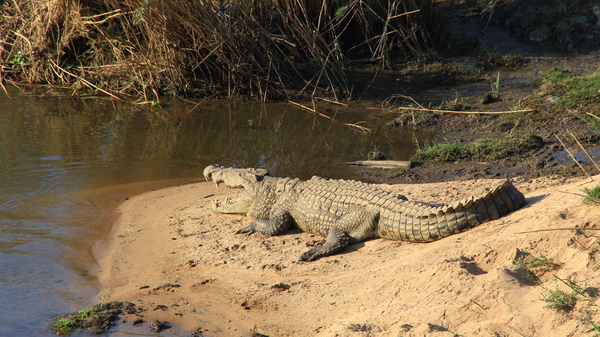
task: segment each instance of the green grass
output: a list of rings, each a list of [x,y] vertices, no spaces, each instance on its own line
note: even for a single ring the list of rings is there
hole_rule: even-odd
[[[526,269],[530,270],[536,268],[556,269],[560,268],[563,265],[560,263],[554,262],[542,254],[538,257],[531,255],[523,259],[518,259],[513,260],[513,264],[520,268]]]
[[[61,318],[54,324],[54,328],[58,334],[62,335],[67,334],[76,330],[78,325],[74,318]]]
[[[77,317],[80,318],[97,317],[106,314],[107,310],[103,310],[98,308],[92,307],[88,307],[90,308],[84,308],[77,312]]]
[[[579,299],[581,299],[588,302],[588,305],[593,305],[593,298],[586,293],[587,287],[581,285],[574,279],[570,276],[564,279],[554,275],[555,280],[564,284],[572,291],[564,291],[557,288],[555,290],[544,288],[545,292],[542,296],[541,300],[549,303],[544,307],[557,310],[571,310],[576,304]]]
[[[543,307],[551,309],[558,310],[570,310],[576,305],[577,299],[574,293],[570,293],[559,289],[552,290],[550,289],[546,289],[546,293],[542,295],[541,300],[549,303]]]
[[[541,138],[537,136],[529,134],[530,135],[513,135],[498,139],[481,139],[471,143],[462,144],[454,143],[441,143],[427,148],[416,153],[410,160],[420,162],[426,161],[439,162],[448,162],[466,160],[496,160],[524,153],[531,150],[539,148],[542,144]]]
[[[108,310],[101,309],[97,307],[91,307],[87,308],[84,308],[73,314],[70,314],[66,316],[61,318],[53,325],[54,329],[58,334],[63,335],[84,330],[83,321],[89,318],[100,318],[106,314]],[[102,330],[90,330],[91,332],[96,333],[105,332]]]
[[[600,127],[600,120],[585,114],[585,112],[597,115],[600,110],[599,87],[600,89],[600,70],[581,76],[574,76],[570,71],[562,69],[553,69],[543,74],[531,83],[536,87],[533,93],[521,101],[521,105],[538,110],[540,112],[529,116],[536,120],[547,120],[552,117],[561,118],[568,114],[567,110],[571,110],[588,123],[597,128]]]
[[[464,145],[456,143],[441,143],[429,147],[416,153],[411,159],[411,161],[429,161],[438,162],[455,161],[467,158],[467,147]]]
[[[180,236],[184,236],[184,230],[183,226],[185,222],[180,218],[176,215],[174,214],[171,218],[173,219],[173,223],[170,224],[172,227],[171,231],[172,230]]]
[[[587,323],[591,325],[593,330],[599,333],[592,335],[595,337],[600,336],[600,326],[593,322],[588,320]]]
[[[548,71],[544,73],[539,77],[532,82],[532,86],[539,87],[545,84],[555,85],[561,82],[570,77],[568,71],[556,68]]]
[[[495,50],[486,48],[483,48],[479,50],[477,57],[481,64],[493,67],[499,67],[516,68],[525,64],[525,60],[523,56],[516,54],[501,54]]]
[[[558,269],[562,267],[562,263],[555,262],[548,258],[542,254],[538,257],[532,255],[528,255],[524,254],[518,249],[515,257],[512,262],[520,271],[519,275],[524,279],[529,280],[537,284],[540,282],[539,276],[540,276],[547,272]]]
[[[594,187],[590,189],[586,188],[583,189],[583,191],[587,196],[583,201],[584,204],[590,204],[594,203],[595,204],[599,204],[600,202],[600,185]]]

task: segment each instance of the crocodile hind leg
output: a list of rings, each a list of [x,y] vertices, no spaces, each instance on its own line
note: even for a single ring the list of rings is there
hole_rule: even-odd
[[[280,234],[284,232],[290,227],[291,223],[291,217],[289,212],[285,211],[281,211],[273,213],[270,219],[264,218],[259,218],[254,221],[249,225],[236,231],[236,234],[251,234],[257,232],[262,233],[266,235],[271,236]]]
[[[321,257],[334,254],[339,252],[345,248],[349,244],[350,240],[350,236],[340,230],[336,228],[331,228],[328,234],[325,244],[320,246],[315,247],[309,250],[302,254],[300,259],[303,261],[313,261]]]
[[[329,229],[325,244],[313,248],[302,254],[300,259],[303,261],[313,261],[321,257],[338,253],[351,243],[356,243],[373,236],[376,228],[379,215],[378,212],[360,210],[349,213],[337,220],[333,226]]]

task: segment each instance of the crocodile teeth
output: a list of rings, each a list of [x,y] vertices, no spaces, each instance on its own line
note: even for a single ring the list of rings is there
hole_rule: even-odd
[[[219,189],[219,183],[215,181],[216,188]]]

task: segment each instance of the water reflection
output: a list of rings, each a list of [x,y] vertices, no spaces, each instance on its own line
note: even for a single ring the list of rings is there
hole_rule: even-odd
[[[125,198],[145,189],[156,188],[176,182],[158,182],[171,179],[190,180],[201,178],[203,167],[215,163],[228,166],[269,168],[273,174],[304,178],[314,175],[336,178],[352,178],[352,172],[342,165],[335,165],[346,161],[363,159],[368,152],[376,148],[396,160],[406,160],[413,152],[415,139],[426,143],[433,136],[382,127],[383,118],[358,106],[352,109],[323,106],[324,113],[346,122],[366,121],[363,125],[374,130],[374,134],[362,134],[325,119],[316,117],[285,103],[263,104],[209,102],[192,111],[190,104],[177,100],[163,102],[163,108],[142,109],[136,105],[118,103],[101,97],[87,98],[56,97],[27,95],[14,92],[11,99],[0,95],[0,259],[0,308],[5,314],[0,316],[0,335],[53,335],[48,329],[49,323],[56,313],[63,313],[96,303],[97,282],[94,276],[96,265],[90,249],[107,235],[115,214],[112,209]]]

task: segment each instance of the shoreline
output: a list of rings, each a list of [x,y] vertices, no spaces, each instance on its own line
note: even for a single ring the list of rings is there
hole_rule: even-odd
[[[517,248],[537,257],[541,254],[565,264],[555,273],[561,277],[575,274],[578,279],[592,285],[600,281],[590,267],[589,254],[571,241],[593,241],[593,231],[585,239],[575,232],[558,229],[579,226],[600,227],[600,207],[581,205],[581,198],[573,194],[596,184],[581,178],[545,178],[516,181],[515,185],[527,196],[528,204],[523,209],[465,232],[431,243],[420,244],[374,239],[352,245],[341,253],[312,262],[298,262],[301,253],[323,239],[318,236],[293,230],[277,237],[235,235],[234,231],[251,221],[244,216],[219,214],[212,211],[211,199],[237,195],[235,190],[215,189],[213,184],[204,182],[182,185],[148,192],[129,199],[119,206],[120,217],[113,226],[110,236],[97,256],[101,269],[98,276],[102,289],[99,295],[100,302],[129,301],[144,309],[142,330],[155,320],[167,321],[174,326],[170,333],[198,332],[208,336],[240,336],[252,332],[273,336],[317,335],[322,336],[355,336],[361,331],[376,336],[392,336],[401,333],[407,336],[466,334],[510,333],[509,325],[537,336],[552,332],[589,331],[580,320],[546,308],[540,298],[541,287],[523,286],[510,273]],[[430,202],[447,202],[480,193],[495,184],[494,180],[480,180],[408,185],[380,185],[414,200]],[[124,315],[117,329],[123,331],[137,317]],[[540,279],[545,287],[552,287],[552,274],[542,274]],[[444,331],[429,330],[432,325],[444,327]],[[591,321],[600,322],[600,315],[593,315]]]

